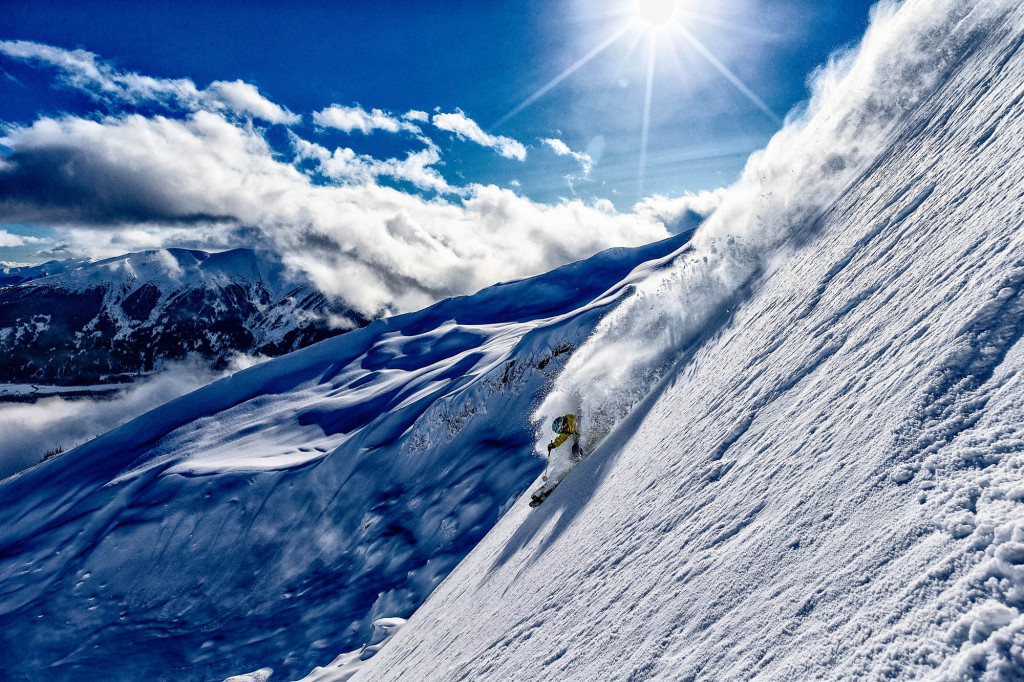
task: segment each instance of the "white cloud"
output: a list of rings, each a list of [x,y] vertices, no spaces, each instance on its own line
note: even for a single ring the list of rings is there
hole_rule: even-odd
[[[341,179],[331,184],[316,181],[274,153],[258,129],[229,120],[222,115],[201,110],[183,120],[133,115],[92,120],[71,117],[39,120],[29,126],[10,126],[0,143],[11,150],[11,167],[0,173],[0,222],[33,222],[61,227],[61,241],[76,252],[96,256],[124,253],[127,242],[217,249],[237,246],[262,247],[278,251],[292,268],[305,273],[328,294],[338,296],[365,314],[416,309],[447,296],[469,293],[495,282],[536,274],[611,246],[637,245],[668,236],[664,226],[647,216],[610,212],[574,201],[551,206],[538,204],[493,186],[471,185],[453,200],[431,199],[375,184],[374,176],[386,175],[445,191],[446,186],[434,168],[439,154],[432,145],[403,159],[380,161],[345,150],[334,151],[294,138],[298,157],[314,162],[325,177]]]
[[[29,41],[0,41],[0,53],[10,58],[30,62],[35,62],[58,69],[66,85],[81,91],[94,99],[135,105],[153,102],[190,111],[206,110],[225,111],[239,116],[260,118],[271,123],[296,124],[301,118],[262,96],[255,86],[239,81],[216,81],[204,90],[198,89],[192,80],[156,78],[116,69],[108,62],[100,60],[96,54],[83,50],[68,50]]]
[[[365,185],[373,183],[375,179],[382,176],[408,182],[421,189],[431,190],[443,194],[462,193],[463,189],[451,187],[433,166],[440,162],[440,150],[426,139],[427,148],[417,152],[409,152],[405,159],[395,159],[379,160],[369,155],[359,154],[350,148],[337,148],[332,152],[320,145],[292,135],[293,146],[299,159],[315,160],[318,169],[324,176],[341,183],[353,185]]]
[[[402,115],[402,118],[408,120],[412,121],[425,122],[423,123],[429,122],[430,115],[427,112],[418,110],[411,110]]]
[[[650,219],[664,224],[669,231],[676,234],[695,229],[710,216],[727,197],[728,193],[724,187],[711,191],[704,191],[694,194],[690,193],[678,198],[668,198],[658,195],[646,198],[634,206],[634,210],[640,215],[648,216]]]
[[[47,243],[45,239],[22,235],[13,234],[5,230],[0,229],[0,248],[5,247],[14,247],[23,246],[31,244]]]
[[[334,128],[349,133],[357,131],[367,135],[376,130],[394,133],[402,132],[421,133],[420,128],[412,124],[395,117],[378,109],[367,112],[360,106],[349,107],[338,105],[334,105],[313,114],[313,119],[316,124],[325,128]]]
[[[0,404],[0,480],[41,461],[45,452],[58,447],[68,450],[94,437],[112,429],[158,406],[192,391],[228,374],[265,361],[265,357],[238,356],[224,372],[215,372],[201,359],[193,359],[166,364],[163,371],[103,399],[48,397],[34,403]]]
[[[138,114],[94,120],[72,117],[59,119],[41,118],[30,126],[9,126],[0,143],[13,150],[14,167],[0,173],[0,219],[9,222],[51,223],[57,225],[89,225],[191,222],[227,220],[257,213],[264,192],[285,182],[304,182],[304,176],[293,167],[276,161],[267,142],[253,129],[233,124],[221,115],[201,110],[183,121],[159,116],[148,118]]]
[[[555,138],[545,138],[540,141],[550,148],[557,156],[570,156],[580,164],[584,177],[589,177],[593,162],[592,158],[587,154],[583,152],[577,152],[570,149],[566,143],[559,139]]]
[[[273,123],[294,125],[301,121],[301,116],[292,113],[262,96],[256,87],[240,80],[234,81],[215,81],[203,92],[205,101],[213,108],[223,108],[234,113],[261,119]]]
[[[524,145],[512,138],[501,136],[494,136],[484,132],[476,122],[466,116],[461,110],[457,109],[454,113],[437,113],[432,118],[432,124],[439,129],[453,133],[461,139],[472,141],[485,147],[493,148],[503,157],[524,161],[526,157],[526,149]]]

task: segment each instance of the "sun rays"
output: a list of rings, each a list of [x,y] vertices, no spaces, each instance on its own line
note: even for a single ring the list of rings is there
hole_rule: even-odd
[[[613,44],[633,28],[625,24],[589,52],[541,87],[506,114],[491,127],[497,128],[534,103],[549,91],[589,62],[594,58]]]
[[[776,123],[781,125],[782,119],[760,98],[748,87],[701,42],[681,23],[675,27],[688,43],[717,70],[753,104]]]
[[[648,62],[646,74],[645,93],[641,135],[641,144],[638,183],[638,198],[642,198],[646,169],[646,161],[649,135],[651,108],[653,96],[653,85],[656,62],[657,36],[653,34],[649,38],[648,51]]]
[[[621,0],[611,14],[620,20],[619,26],[593,48],[553,78],[541,86],[493,124],[492,129],[502,126],[600,55],[627,36],[636,41],[647,41],[647,47],[643,105],[641,119],[639,165],[637,183],[639,199],[643,197],[650,133],[655,77],[658,67],[657,51],[661,45],[667,46],[674,58],[676,68],[681,78],[686,79],[678,60],[680,44],[687,46],[703,58],[724,79],[776,125],[782,125],[782,119],[686,26],[686,18],[704,19],[703,15],[683,6],[684,0]],[[717,23],[712,17],[709,23]]]

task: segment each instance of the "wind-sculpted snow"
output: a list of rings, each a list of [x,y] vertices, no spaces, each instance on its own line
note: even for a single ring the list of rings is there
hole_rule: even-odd
[[[605,318],[572,358],[538,417],[582,404],[585,428],[605,438],[537,510],[520,500],[355,680],[745,680],[889,679],[1020,680],[1024,664],[1024,225],[1024,6],[1007,0],[909,1],[898,10],[882,5],[861,48],[824,73],[806,116],[791,121],[670,267],[637,284],[638,293]]]
[[[5,516],[0,527],[0,677],[7,679],[215,679],[272,668],[276,677],[296,678],[367,641],[376,618],[408,616],[480,539],[540,471],[529,413],[566,360],[604,314],[630,293],[632,283],[664,264],[687,238],[682,236],[641,248],[613,250],[536,278],[497,285],[470,297],[447,300],[421,312],[391,318],[240,372],[160,407],[84,445],[0,483]]]

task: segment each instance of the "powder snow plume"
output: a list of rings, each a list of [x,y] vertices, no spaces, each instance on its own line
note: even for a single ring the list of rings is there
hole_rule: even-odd
[[[912,0],[903,4],[885,0],[873,8],[870,27],[859,46],[835,56],[813,75],[813,94],[804,112],[794,112],[764,150],[750,157],[741,179],[727,190],[721,205],[695,233],[691,242],[678,252],[671,266],[638,282],[633,296],[605,319],[568,364],[555,390],[534,414],[542,429],[554,415],[578,411],[582,417],[585,450],[594,448],[629,411],[652,392],[667,370],[696,347],[695,340],[712,335],[760,277],[814,232],[822,215],[846,189],[871,170],[880,153],[892,146],[898,133],[913,123],[912,115],[971,49],[978,35],[990,30],[1011,2],[1002,0],[978,6],[953,0]],[[967,30],[951,31],[959,23]]]
[[[633,297],[603,321],[563,372],[547,413],[581,408],[593,431],[612,427],[604,442],[536,509],[518,501],[356,679],[761,680],[1019,680],[1024,669],[1024,424],[1024,211],[1024,5],[998,0],[911,2],[880,6],[863,45],[820,73],[815,99],[759,157],[687,248],[632,274]]]

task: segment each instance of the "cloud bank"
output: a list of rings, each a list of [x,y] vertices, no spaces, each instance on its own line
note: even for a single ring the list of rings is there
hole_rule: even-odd
[[[414,309],[448,296],[472,292],[494,282],[536,274],[610,246],[646,243],[668,235],[663,224],[638,214],[622,215],[574,201],[548,207],[493,186],[469,185],[456,202],[433,200],[374,183],[375,176],[385,174],[446,192],[448,186],[432,167],[439,159],[433,146],[401,160],[380,161],[294,139],[297,158],[317,162],[315,172],[340,181],[323,185],[275,153],[257,129],[236,124],[216,112],[200,111],[182,119],[134,114],[91,120],[73,117],[39,119],[29,126],[10,126],[0,143],[11,150],[0,176],[0,220],[61,226],[69,249],[85,252],[123,251],[125,243],[191,243],[222,248],[256,245],[278,251],[291,267],[308,275],[325,293],[337,295],[366,315]]]
[[[496,282],[537,274],[612,246],[634,246],[666,237],[675,225],[670,205],[619,214],[608,202],[566,201],[553,205],[535,203],[507,189],[472,182],[456,185],[446,178],[443,144],[450,134],[512,160],[526,161],[527,147],[513,138],[488,134],[462,110],[394,112],[335,104],[310,114],[311,124],[301,127],[301,117],[264,97],[255,86],[241,81],[217,81],[200,90],[191,80],[154,78],[122,70],[84,50],[72,51],[25,41],[0,41],[0,56],[57,71],[60,83],[107,105],[106,110],[85,116],[41,116],[29,123],[3,125],[0,131],[0,224],[33,224],[56,229],[55,242],[46,257],[111,256],[142,249],[177,246],[216,250],[241,247],[275,250],[292,270],[369,318],[416,309],[446,297],[470,293]],[[317,137],[330,130],[359,135],[358,143],[376,134],[400,135],[392,141],[410,148],[385,159],[345,146],[329,146]],[[588,172],[592,159],[553,138],[543,141],[553,152],[573,158]],[[271,136],[256,121],[289,125],[286,136]],[[165,106],[160,114],[130,108],[140,104]],[[0,237],[13,244],[15,235]]]
[[[13,234],[5,230],[0,229],[0,247],[14,247],[23,246],[31,244],[40,244],[46,242],[47,240],[35,237]]]
[[[41,462],[46,452],[60,447],[67,451],[156,407],[188,393],[231,373],[259,363],[267,358],[239,356],[225,372],[214,372],[201,358],[166,364],[163,371],[105,398],[78,398],[48,397],[33,403],[0,403],[0,480]]]

